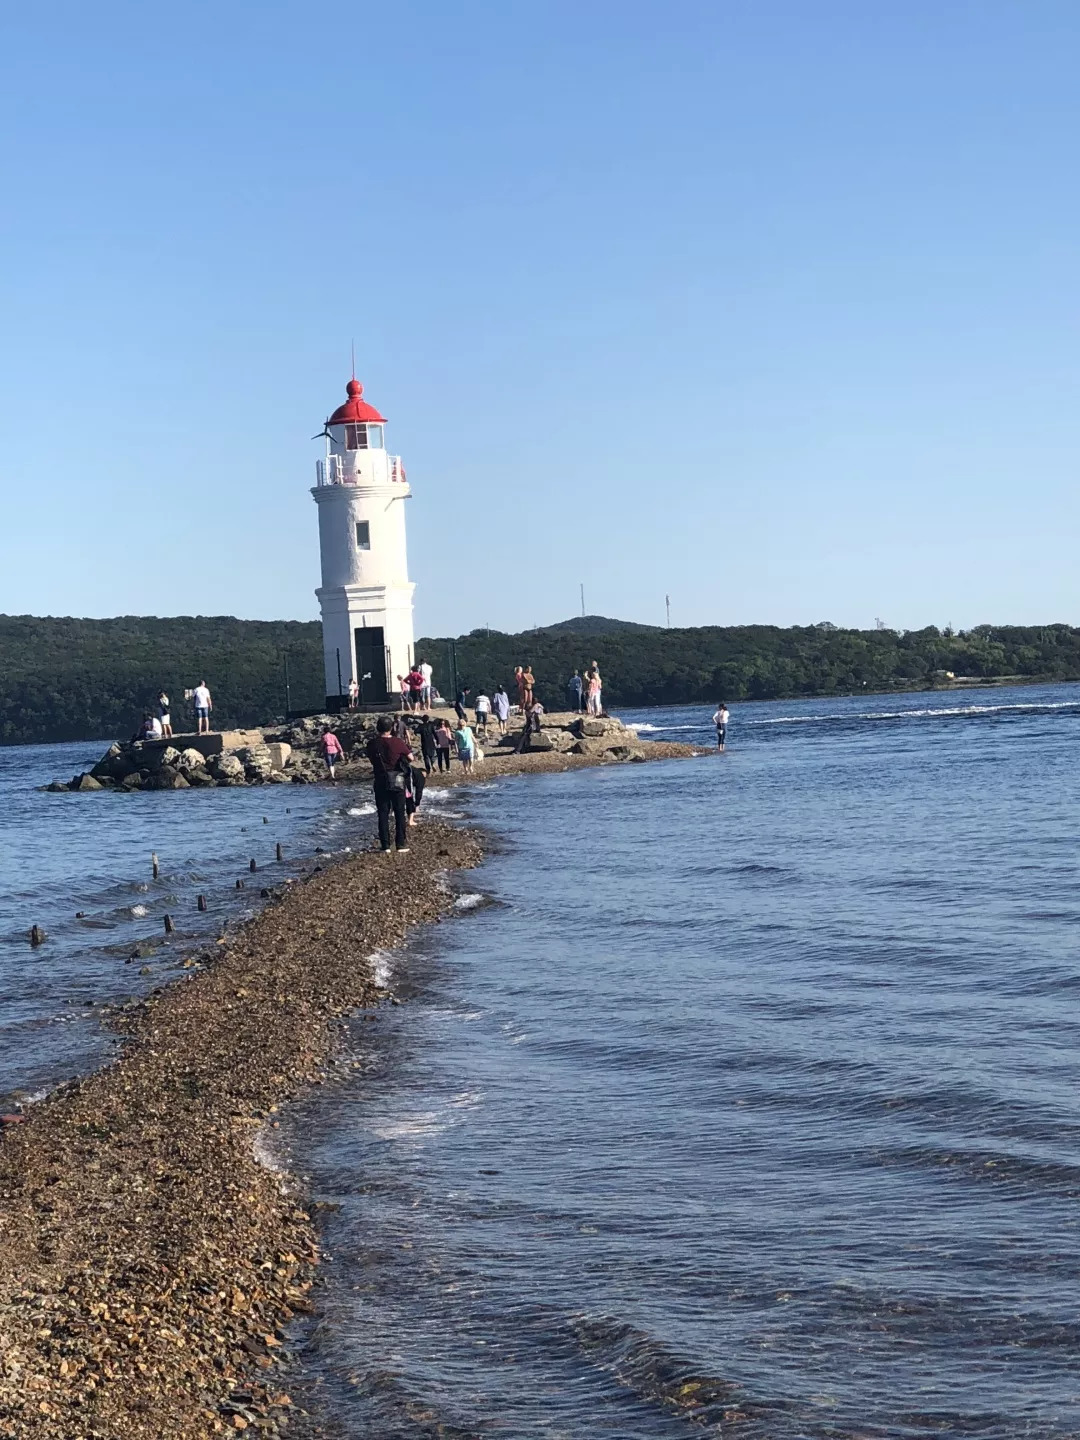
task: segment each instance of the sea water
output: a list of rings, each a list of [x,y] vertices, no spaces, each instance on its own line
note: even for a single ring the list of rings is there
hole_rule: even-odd
[[[468,805],[497,839],[481,869],[455,878],[459,914],[378,963],[401,1004],[356,1020],[348,1040],[361,1069],[300,1104],[283,1150],[315,1191],[329,1253],[301,1394],[354,1437],[665,1437],[1074,1436],[1080,1433],[1076,1277],[1080,1262],[1080,842],[1080,689],[1061,687],[733,706],[727,754],[478,785]],[[709,708],[627,714],[655,737],[710,741]]]
[[[295,879],[317,849],[332,851],[369,842],[370,793],[350,787],[277,785],[256,788],[196,789],[181,792],[45,793],[39,787],[91,768],[108,746],[98,743],[0,748],[0,1109],[25,1096],[39,1096],[56,1083],[106,1059],[116,1043],[99,1018],[102,1008],[122,1003],[184,972],[178,967],[201,945],[212,949],[223,930],[259,908],[261,889]],[[48,934],[44,945],[31,949],[28,930],[36,923]],[[159,856],[159,878],[153,879],[151,854]],[[166,937],[164,915],[172,917],[175,931]],[[207,911],[198,911],[198,895],[205,895]],[[279,841],[286,859],[275,861]]]

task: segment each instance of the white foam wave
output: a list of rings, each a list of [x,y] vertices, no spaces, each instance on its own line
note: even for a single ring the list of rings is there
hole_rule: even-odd
[[[146,906],[139,904],[130,907],[130,913],[136,917],[142,917],[146,916],[148,912]]]
[[[349,816],[357,817],[375,813],[375,807],[373,803],[363,805],[349,808],[346,812]]]
[[[638,723],[625,727],[640,732],[652,732],[661,731],[665,732],[699,730],[706,728],[706,723],[702,722],[701,724],[669,725],[656,725],[649,723]]]
[[[440,1134],[448,1128],[445,1122],[440,1121],[437,1112],[424,1112],[417,1115],[383,1123],[372,1126],[372,1132],[377,1138],[387,1140],[401,1140]]]
[[[372,970],[372,977],[375,984],[378,988],[385,989],[389,987],[392,975],[391,953],[386,951],[378,950],[368,956],[367,960]]]
[[[783,724],[820,723],[838,720],[854,720],[871,721],[979,715],[1013,711],[1022,712],[1043,712],[1057,710],[1078,709],[1078,701],[1045,703],[1047,702],[1005,703],[1001,704],[931,707],[893,711],[859,712],[837,712],[828,714],[787,716],[740,721],[749,726],[758,726]]]
[[[469,910],[484,904],[487,897],[481,894],[473,892],[468,892],[457,896],[454,902],[455,908],[462,910]]]

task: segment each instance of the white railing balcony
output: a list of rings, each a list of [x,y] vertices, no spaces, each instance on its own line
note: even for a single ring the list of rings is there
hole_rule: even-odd
[[[356,485],[363,482],[355,471],[345,465],[346,456],[332,455],[316,461],[317,487],[335,485]],[[406,483],[406,474],[400,456],[387,455],[391,483]]]

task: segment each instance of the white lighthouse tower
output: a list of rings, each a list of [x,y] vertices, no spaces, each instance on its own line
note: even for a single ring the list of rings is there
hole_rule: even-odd
[[[413,586],[407,576],[405,501],[411,494],[400,457],[386,453],[384,417],[363,399],[363,387],[354,377],[346,387],[348,399],[325,422],[326,456],[317,463],[317,484],[311,492],[318,506],[322,585],[316,592],[322,615],[327,710],[340,709],[351,679],[357,679],[364,704],[383,704],[398,693],[396,676],[406,674],[413,662]]]

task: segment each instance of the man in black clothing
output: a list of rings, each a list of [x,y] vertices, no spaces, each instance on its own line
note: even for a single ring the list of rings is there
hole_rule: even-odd
[[[436,764],[436,744],[434,723],[429,714],[423,714],[420,725],[420,743],[425,772],[429,775]]]
[[[406,793],[412,757],[411,747],[407,741],[392,736],[393,723],[389,717],[381,717],[377,724],[377,734],[364,748],[373,768],[373,786],[381,847],[384,853],[391,853],[389,823],[391,809],[395,819],[395,843],[398,853],[408,852],[406,821]]]
[[[467,723],[467,716],[465,707],[470,691],[468,687],[462,687],[459,691],[455,703],[455,709],[458,719]]]

